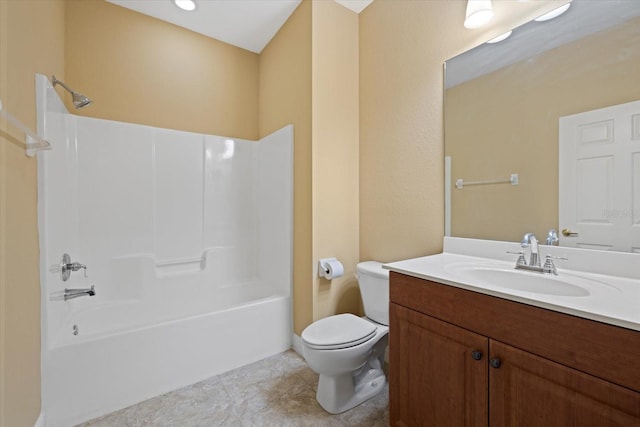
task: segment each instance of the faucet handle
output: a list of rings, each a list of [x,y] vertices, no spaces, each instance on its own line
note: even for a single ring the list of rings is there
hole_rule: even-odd
[[[566,257],[560,257],[554,256],[547,254],[545,258],[545,262],[543,266],[543,272],[546,273],[555,274],[553,275],[558,275],[556,267],[553,261],[554,259],[561,260],[568,260],[568,258]]]
[[[558,233],[556,229],[550,229],[548,232],[547,236],[546,243],[548,246],[558,246],[559,242],[559,240]]]
[[[70,255],[65,253],[62,258],[59,270],[63,281],[67,281],[69,278],[71,273],[82,269],[84,270],[84,277],[86,278],[88,277],[87,272],[87,266],[78,262],[72,262]]]
[[[557,271],[556,267],[553,261],[553,257],[549,255],[547,255],[545,259],[545,262],[543,266],[543,271],[544,273],[548,273],[556,275],[558,274]]]
[[[545,257],[546,260],[550,259],[561,260],[568,260],[569,258],[565,256],[553,256],[549,254],[548,253]]]
[[[73,263],[72,271],[77,271],[81,269],[83,269],[84,278],[88,278],[87,268],[86,265],[76,262]]]
[[[521,247],[525,248],[529,246],[531,244],[536,244],[537,240],[534,234],[530,232],[527,232],[523,237],[521,241]]]
[[[516,265],[527,265],[524,255],[524,252],[522,251],[506,251],[506,253],[519,255],[519,256],[516,262]]]

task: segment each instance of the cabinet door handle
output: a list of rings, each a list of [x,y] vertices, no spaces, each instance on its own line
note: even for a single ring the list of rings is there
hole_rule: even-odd
[[[498,358],[494,358],[490,359],[490,366],[497,369],[498,368],[501,366],[501,360]]]
[[[471,352],[471,355],[474,360],[478,361],[482,359],[483,354],[482,352],[478,350],[475,350]]]

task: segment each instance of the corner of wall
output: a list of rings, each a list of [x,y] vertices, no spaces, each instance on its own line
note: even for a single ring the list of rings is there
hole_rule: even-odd
[[[2,128],[6,135],[0,135],[0,222],[0,306],[0,426],[32,426],[39,416],[41,408],[41,369],[39,255],[37,220],[37,186],[36,159],[25,157],[24,148],[6,141],[14,135],[15,129]],[[64,18],[65,2],[61,0],[42,2],[0,2],[0,95],[6,109],[30,128],[36,129],[36,115],[34,77],[35,72],[60,75],[64,74]]]
[[[312,248],[311,173],[311,128],[312,111],[311,104],[311,0],[303,0],[286,22],[263,50],[259,57],[259,117],[258,122],[259,136],[263,137],[288,124],[294,124],[294,265],[293,270],[294,332],[298,334],[312,321],[313,300],[312,295],[312,265],[311,252]]]
[[[358,14],[332,1],[313,3],[312,28],[312,168],[313,256],[314,269],[312,273],[313,287],[313,320],[340,313],[360,313],[360,295],[357,281],[354,276],[359,258],[359,150]],[[345,266],[344,276],[330,281],[317,276],[317,263],[319,259],[336,256]]]

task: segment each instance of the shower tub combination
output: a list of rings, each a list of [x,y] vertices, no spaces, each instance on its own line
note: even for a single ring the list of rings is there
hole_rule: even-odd
[[[256,142],[69,115],[46,77],[38,75],[36,79],[39,133],[52,142],[52,151],[38,153],[39,222],[41,247],[43,411],[46,426],[66,426],[93,418],[291,348],[292,194],[293,129],[290,125]],[[65,282],[61,275],[61,261],[64,253],[87,267],[87,278],[82,271],[73,272]],[[86,289],[93,285],[96,295],[64,300],[65,288]]]

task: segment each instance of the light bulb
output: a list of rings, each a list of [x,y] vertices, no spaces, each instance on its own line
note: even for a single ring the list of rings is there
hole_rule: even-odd
[[[468,0],[466,11],[466,17],[464,22],[464,26],[469,29],[473,29],[478,28],[486,24],[493,16],[493,12],[491,0]]]
[[[491,44],[500,42],[508,38],[512,33],[512,31],[508,31],[486,42],[487,43]]]
[[[534,19],[534,21],[541,22],[547,21],[555,18],[559,16],[568,10],[571,4],[572,3],[568,3],[547,13],[539,17]]]
[[[196,3],[192,0],[173,0],[176,6],[183,10],[188,11],[192,11],[196,9]]]

